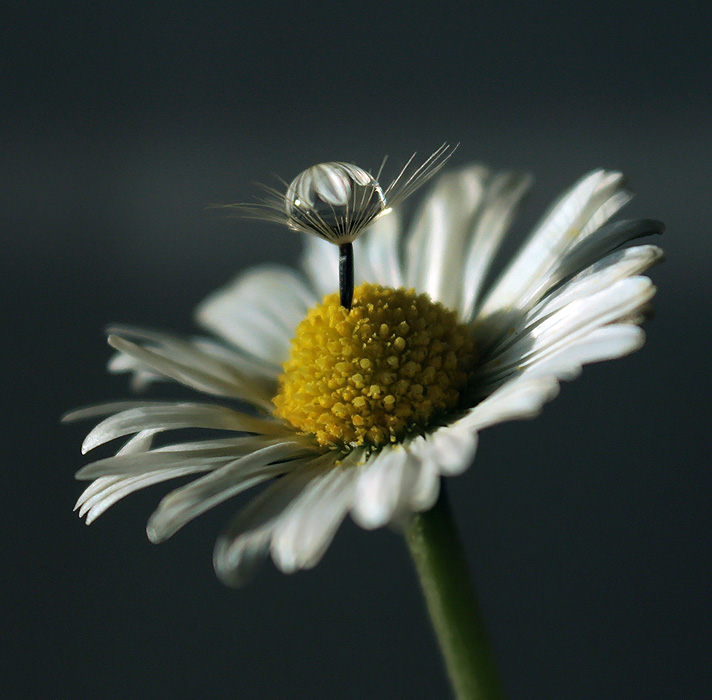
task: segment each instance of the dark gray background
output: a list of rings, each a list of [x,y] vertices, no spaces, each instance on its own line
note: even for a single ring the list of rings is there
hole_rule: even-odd
[[[269,567],[249,588],[236,592],[219,585],[210,566],[214,538],[238,504],[233,502],[208,513],[159,548],[149,544],[142,527],[166,485],[132,496],[86,528],[71,510],[82,487],[73,480],[83,428],[57,425],[66,408],[130,395],[123,377],[108,377],[102,328],[112,320],[190,333],[192,307],[236,272],[259,262],[297,259],[299,240],[274,225],[219,220],[206,211],[205,204],[248,199],[275,172],[288,179],[314,162],[343,159],[373,168],[385,152],[400,163],[415,149],[424,154],[444,141],[463,142],[452,163],[476,161],[534,171],[538,184],[514,233],[521,238],[556,193],[595,166],[623,169],[639,194],[624,215],[663,218],[668,262],[652,272],[660,290],[646,348],[630,358],[589,368],[535,422],[504,425],[484,433],[475,467],[449,485],[507,688],[514,700],[699,699],[710,697],[710,411],[709,310],[711,131],[709,19],[691,3],[432,4],[190,3],[59,3],[19,3],[3,23],[0,201],[2,248],[3,375],[2,635],[0,688],[6,698],[446,698],[447,687],[404,545],[388,530],[366,533],[347,522],[317,569],[286,578]],[[165,386],[152,395],[186,395]]]

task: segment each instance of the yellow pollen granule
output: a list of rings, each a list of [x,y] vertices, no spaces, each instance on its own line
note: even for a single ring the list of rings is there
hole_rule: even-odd
[[[275,412],[301,432],[312,434],[320,445],[334,447],[363,445],[376,446],[401,440],[408,433],[423,430],[438,415],[454,407],[475,363],[475,350],[466,325],[457,322],[455,313],[414,290],[393,289],[365,283],[355,289],[352,308],[348,311],[340,305],[338,293],[326,296],[322,302],[311,309],[296,330],[289,359],[284,364],[278,393],[274,400]]]

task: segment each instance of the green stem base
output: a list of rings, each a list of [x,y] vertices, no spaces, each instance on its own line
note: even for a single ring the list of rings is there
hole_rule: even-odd
[[[465,554],[456,529],[443,483],[439,500],[430,511],[414,515],[406,531],[406,538],[420,581],[429,613],[444,659],[456,700],[505,700],[504,694],[497,672],[492,651],[488,641],[483,620],[470,581]]]

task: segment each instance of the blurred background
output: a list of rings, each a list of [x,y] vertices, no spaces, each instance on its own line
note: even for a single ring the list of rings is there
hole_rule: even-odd
[[[507,688],[513,700],[698,699],[711,697],[710,418],[710,200],[712,141],[710,17],[695,3],[379,3],[149,3],[126,0],[120,3],[17,2],[2,23],[0,235],[2,239],[3,472],[0,683],[3,698],[379,698],[444,699],[449,691],[404,544],[388,529],[367,534],[348,521],[316,570],[287,577],[269,567],[244,591],[227,590],[216,581],[210,560],[214,539],[242,500],[215,509],[157,548],[145,539],[145,520],[169,486],[157,486],[121,502],[87,529],[71,510],[82,488],[72,475],[86,460],[78,451],[86,426],[59,426],[59,416],[69,408],[131,396],[125,377],[108,377],[103,329],[111,321],[192,333],[192,309],[205,295],[248,266],[269,261],[297,262],[300,239],[274,225],[222,219],[205,209],[208,204],[249,200],[276,173],[288,180],[314,162],[345,159],[373,169],[387,153],[394,168],[416,150],[424,156],[445,141],[462,143],[451,163],[479,162],[534,172],[537,184],[511,238],[519,241],[554,197],[586,171],[601,166],[626,171],[638,195],[623,215],[664,219],[667,263],[651,272],[660,289],[646,347],[633,357],[588,368],[535,422],[502,425],[483,434],[475,467],[448,485]],[[161,385],[150,396],[190,395]]]

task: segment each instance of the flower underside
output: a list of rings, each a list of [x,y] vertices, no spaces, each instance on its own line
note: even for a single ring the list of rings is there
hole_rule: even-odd
[[[424,431],[444,412],[455,406],[476,360],[475,348],[466,325],[458,323],[455,313],[432,301],[427,294],[417,294],[411,289],[395,289],[364,283],[355,289],[353,306],[349,311],[339,304],[339,294],[327,295],[322,302],[311,309],[297,328],[274,402],[277,414],[300,431],[314,436],[321,446],[341,448],[353,446],[375,447],[402,440],[406,435]]]

